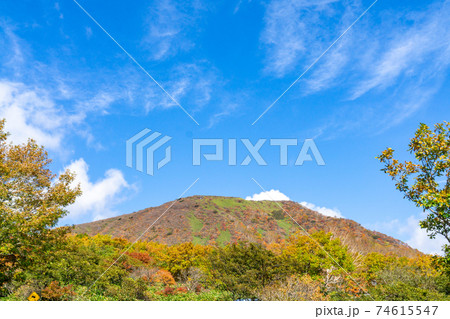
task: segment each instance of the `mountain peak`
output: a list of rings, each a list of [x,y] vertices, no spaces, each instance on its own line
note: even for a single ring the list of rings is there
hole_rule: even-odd
[[[354,221],[348,219],[325,216],[292,201],[252,201],[235,197],[195,195],[174,200],[156,207],[147,208],[133,213],[75,226],[74,233],[85,233],[89,235],[108,234],[114,237],[122,237],[132,241],[137,238],[150,226],[140,240],[161,242],[169,245],[184,242],[191,242],[199,244],[223,245],[241,240],[265,243],[273,243],[285,240],[291,235],[303,228],[309,233],[317,231],[331,232],[353,251],[363,253],[375,252],[386,253],[391,253],[401,256],[412,257],[421,253],[400,241],[384,234],[366,229]]]

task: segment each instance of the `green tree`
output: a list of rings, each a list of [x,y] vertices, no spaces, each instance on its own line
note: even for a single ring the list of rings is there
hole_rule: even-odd
[[[58,177],[50,171],[49,166],[51,162],[44,148],[38,145],[31,138],[27,143],[16,145],[7,142],[8,133],[4,131],[5,120],[0,120],[0,127],[0,268],[1,272],[0,281],[0,289],[5,282],[11,280],[11,276],[16,275],[34,263],[42,262],[47,254],[53,250],[69,230],[67,227],[54,228],[59,219],[67,214],[65,207],[73,203],[81,193],[79,186],[71,188],[75,176],[68,170]]]
[[[217,286],[224,290],[232,292],[235,298],[255,298],[256,290],[270,283],[275,277],[279,269],[277,259],[273,253],[267,250],[259,244],[240,242],[241,243],[229,245],[223,248],[219,248],[210,254],[210,262],[209,269],[211,277]]]
[[[299,232],[293,235],[289,238],[286,246],[283,250],[281,256],[283,262],[292,273],[297,273],[308,274],[314,277],[319,277],[327,271],[332,271],[334,275],[353,271],[354,267],[352,257],[346,246],[343,246],[338,238],[333,239],[331,233],[320,232],[312,233],[310,237],[303,235]]]
[[[450,244],[450,122],[437,123],[432,131],[427,125],[421,123],[414,136],[410,141],[408,150],[410,154],[414,155],[415,160],[402,162],[394,158],[394,150],[388,147],[378,158],[384,165],[382,171],[390,175],[395,182],[397,189],[403,193],[405,198],[413,202],[424,210],[428,214],[426,218],[419,223],[422,228],[426,229],[430,238],[434,238],[439,234],[443,236]],[[448,244],[443,247],[448,252]]]

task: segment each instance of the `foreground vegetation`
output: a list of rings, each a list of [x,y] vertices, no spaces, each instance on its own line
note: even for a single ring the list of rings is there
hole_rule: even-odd
[[[235,243],[224,247],[205,246],[186,243],[170,246],[152,242],[137,242],[129,248],[131,243],[123,239],[102,235],[91,237],[84,235],[67,235],[56,249],[37,254],[24,266],[11,261],[1,263],[0,292],[2,300],[24,300],[34,291],[44,300],[235,300],[239,299],[276,300],[373,300],[449,300],[450,287],[448,277],[436,256],[423,255],[413,259],[373,253],[367,255],[351,254],[333,235],[320,232],[313,234],[312,239],[299,233],[282,242],[265,246],[246,242]],[[317,242],[323,246],[332,259],[318,246]]]

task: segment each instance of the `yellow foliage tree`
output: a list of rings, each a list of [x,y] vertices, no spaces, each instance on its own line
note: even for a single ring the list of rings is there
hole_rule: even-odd
[[[79,187],[70,187],[75,177],[71,172],[66,171],[57,178],[49,168],[51,162],[44,148],[37,145],[35,141],[30,139],[27,143],[16,145],[7,142],[8,133],[4,132],[5,120],[0,120],[0,256],[0,260],[6,259],[12,262],[12,267],[8,267],[8,272],[4,271],[5,265],[0,264],[0,268],[4,268],[0,274],[0,286],[9,280],[11,275],[16,272],[28,267],[33,263],[43,259],[47,252],[52,251],[64,235],[68,232],[68,228],[55,228],[59,219],[67,214],[65,207],[73,203],[81,193]]]

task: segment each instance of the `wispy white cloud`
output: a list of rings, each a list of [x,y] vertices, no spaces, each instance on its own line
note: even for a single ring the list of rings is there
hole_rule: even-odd
[[[92,37],[93,33],[92,28],[90,27],[86,27],[85,29],[85,33],[88,40],[89,39]]]
[[[148,29],[148,33],[143,42],[151,54],[151,59],[158,60],[163,60],[173,56],[180,52],[190,50],[194,45],[193,36],[200,26],[194,27],[197,20],[205,8],[201,1],[194,1],[189,3],[173,0],[163,0],[161,1],[154,1],[149,8],[149,15],[146,22],[146,26]]]
[[[243,0],[238,0],[233,10],[233,14],[239,13],[238,12],[241,8],[243,5]],[[247,4],[251,2],[251,0],[247,0],[245,4]]]
[[[110,217],[115,214],[114,205],[121,201],[124,197],[122,193],[126,189],[130,187],[120,170],[114,169],[107,170],[103,178],[96,181],[92,181],[88,174],[90,168],[83,158],[80,158],[64,168],[76,173],[76,177],[73,183],[75,185],[79,184],[83,193],[76,201],[75,203],[68,207],[70,214],[64,220],[78,220],[82,217],[92,220],[96,220]]]
[[[190,112],[194,113],[200,110],[209,103],[213,90],[216,90],[221,85],[218,79],[217,71],[205,61],[199,61],[195,64],[183,64],[176,66],[170,70],[170,76],[175,80],[170,80],[164,83],[166,90],[179,102],[189,108]],[[161,94],[160,89],[152,85],[145,91],[145,107],[146,113],[157,108],[165,109],[177,107],[174,101],[167,96]]]
[[[347,47],[342,43],[338,43],[334,49],[322,62],[310,75],[306,81],[304,81],[306,86],[304,90],[306,94],[314,93],[337,85],[337,84],[343,82],[338,79],[338,77],[343,71],[350,59],[350,57],[347,51]],[[343,40],[344,43],[349,40]]]
[[[4,50],[0,55],[1,59],[0,60],[2,64],[2,68],[6,69],[10,69],[12,73],[16,76],[21,75],[22,68],[21,67],[24,63],[26,58],[26,54],[22,48],[24,44],[22,40],[14,33],[14,27],[9,25],[4,21],[0,20],[0,45],[5,48],[8,48],[8,50]]]
[[[0,117],[7,119],[6,128],[10,133],[13,141],[21,143],[32,137],[50,150],[61,151],[61,145],[64,138],[74,134],[87,138],[88,142],[93,145],[93,138],[89,131],[89,127],[86,122],[87,117],[93,114],[104,115],[108,114],[109,107],[115,102],[123,98],[123,93],[117,90],[117,86],[113,84],[109,87],[103,86],[93,89],[79,83],[90,77],[82,72],[73,72],[69,76],[54,66],[59,64],[55,61],[51,66],[35,59],[32,54],[29,44],[17,36],[14,32],[14,28],[4,22],[0,22],[0,46],[13,48],[0,53],[0,62],[3,66],[0,82]]]
[[[209,120],[208,127],[209,128],[213,127],[214,126],[222,120],[236,113],[235,111],[239,108],[240,104],[239,104],[235,102],[230,102],[225,104],[221,110],[211,116]]]
[[[378,132],[400,123],[420,110],[440,90],[448,72],[450,63],[450,1],[435,1],[419,12],[408,11],[396,12],[377,11],[374,7],[324,56],[292,90],[306,95],[338,87],[345,94],[340,98],[343,105],[347,99],[348,104],[337,110],[336,115],[345,114],[343,121],[334,119],[335,115],[330,115],[318,131],[335,135],[337,131],[351,130],[354,126],[355,121],[345,119],[354,116],[362,126]],[[361,6],[359,1],[348,1],[341,3],[330,1],[309,1],[292,4],[286,3],[282,0],[272,0],[267,8],[265,18],[266,24],[261,39],[267,55],[265,70],[276,76],[283,76],[294,72],[299,75],[312,59],[317,58],[323,51],[365,8]],[[362,96],[373,94],[377,99],[360,102]],[[351,108],[351,113],[346,112],[351,104],[356,106]],[[369,122],[362,124],[364,117]],[[365,103],[357,107],[357,103]]]
[[[406,78],[414,78],[414,82],[423,84],[429,80],[430,76],[434,78],[439,76],[443,70],[447,69],[450,63],[450,31],[448,27],[450,23],[450,3],[447,1],[442,4],[434,5],[424,13],[412,13],[406,18],[411,25],[406,27],[398,27],[392,31],[391,39],[388,39],[387,43],[381,46],[377,56],[371,56],[372,60],[364,61],[365,63],[361,65],[363,72],[368,75],[357,85],[352,94],[352,98],[357,98],[371,90],[376,89],[382,90],[393,85],[398,83],[398,79],[403,76]]]
[[[314,204],[306,202],[302,201],[304,202],[300,202],[301,205],[307,208],[317,212],[323,215],[333,217],[339,218],[343,218],[343,216],[341,212],[336,208],[331,209],[326,207],[321,207],[317,206]]]
[[[143,45],[150,53],[150,60],[165,60],[188,51],[194,47],[196,35],[202,29],[200,19],[210,5],[202,1],[195,1],[188,3],[175,0],[154,1],[149,8],[149,12],[145,27],[147,32],[143,39]],[[194,62],[178,62],[169,67],[161,83],[170,95],[191,113],[197,112],[210,102],[212,92],[219,90],[222,83],[219,79],[219,72],[206,60],[197,58]],[[156,109],[168,109],[177,107],[176,103],[167,96],[162,95],[159,88],[152,84],[139,89],[131,94],[145,96],[144,108],[147,113]]]
[[[58,12],[59,18],[60,19],[64,19],[64,16],[62,12],[61,11],[60,5],[59,2],[55,2],[54,9]]]
[[[268,4],[264,18],[265,26],[261,36],[261,41],[266,48],[266,64],[265,71],[273,74],[277,76],[282,76],[298,67],[300,61],[307,59],[316,51],[317,45],[321,43],[320,38],[324,36],[326,30],[329,34],[329,29],[325,23],[329,19],[333,12],[333,6],[338,0],[295,1],[283,0],[273,0]]]
[[[265,191],[252,195],[253,196],[248,196],[245,198],[246,200],[259,201],[267,200],[272,201],[287,201],[291,200],[284,194],[277,190],[271,189],[273,190]]]
[[[129,114],[141,116],[158,109],[169,109],[177,107],[175,103],[139,70],[132,64],[111,70],[107,67],[92,69],[82,62],[76,67],[66,62],[71,60],[60,56],[49,57],[44,63],[33,56],[33,47],[16,35],[13,27],[5,23],[0,25],[0,46],[11,48],[0,53],[0,61],[4,67],[1,74],[10,82],[17,82],[34,90],[45,91],[51,103],[58,106],[59,111],[55,114],[70,113],[73,126],[65,126],[67,133],[72,133],[74,128],[77,134],[85,138],[90,146],[101,147],[101,141],[96,141],[94,136],[90,133],[92,124],[89,117],[127,111],[123,108],[112,108],[122,102],[121,106],[126,105]],[[221,115],[212,115],[210,126],[229,115],[232,108],[225,107],[220,103],[211,104],[211,100],[216,94],[216,99],[224,100],[231,94],[224,91],[224,82],[218,70],[209,61],[202,59],[197,59],[193,62],[170,63],[162,74],[154,74],[160,84],[190,113],[195,113],[210,105],[210,111]],[[193,41],[193,30],[198,26],[195,22],[208,7],[201,1],[196,1],[188,5],[175,1],[155,1],[150,10],[150,14],[146,22],[148,32],[144,40],[152,54],[152,59],[161,59],[175,55],[184,50],[184,41]],[[92,35],[93,29],[85,27],[84,31],[89,39]],[[70,50],[66,46],[63,50]]]
[[[104,116],[112,113],[125,112],[125,109],[112,108],[122,101],[133,114],[141,116],[157,109],[170,109],[178,106],[139,70],[130,65],[114,70],[104,69],[93,71],[87,67],[71,68],[66,72],[60,67],[63,63],[56,56],[53,61],[44,63],[35,59],[28,44],[15,34],[12,27],[6,25],[0,32],[0,45],[15,48],[0,53],[0,62],[6,67],[2,70],[7,82],[17,84],[15,90],[23,90],[33,92],[35,97],[45,101],[47,108],[41,112],[54,126],[52,132],[34,124],[37,120],[29,121],[35,118],[39,110],[38,103],[26,110],[22,104],[13,108],[3,105],[0,114],[14,120],[9,122],[8,127],[15,137],[22,141],[24,135],[32,136],[51,150],[58,150],[64,137],[75,134],[85,139],[88,145],[97,149],[104,149],[103,142],[91,133],[92,116]],[[175,63],[163,75],[160,82],[169,93],[191,113],[195,113],[210,105],[211,111],[222,114],[212,116],[209,127],[213,126],[216,122],[230,115],[231,109],[228,105],[223,107],[223,101],[228,99],[230,95],[223,89],[224,83],[219,71],[206,60],[196,60],[195,63]],[[221,96],[217,104],[210,104],[213,95],[218,100],[219,91]]]

